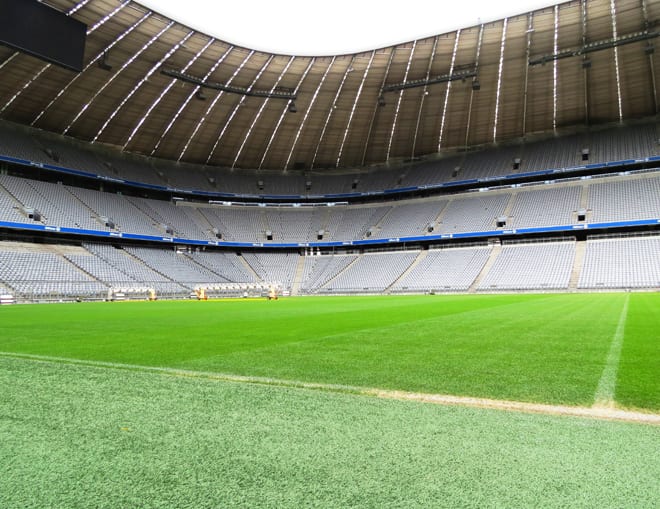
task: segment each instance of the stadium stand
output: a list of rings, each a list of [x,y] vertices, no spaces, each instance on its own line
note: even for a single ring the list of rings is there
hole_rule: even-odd
[[[511,193],[494,192],[496,193],[479,193],[453,199],[444,211],[438,226],[439,233],[449,233],[470,231],[495,230],[497,218],[503,215],[507,204],[511,197]]]
[[[567,290],[571,273],[575,248],[575,241],[566,241],[552,242],[546,241],[541,243],[505,243],[500,254],[488,273],[478,286],[478,291],[525,290]]]
[[[316,207],[301,213],[295,209],[285,208],[272,208],[266,210],[265,219],[267,227],[267,231],[273,232],[273,239],[285,242],[298,242],[302,239],[309,240],[315,240],[319,232],[324,229],[325,217],[325,213],[329,210]]]
[[[660,252],[657,237],[604,238],[589,236],[582,269],[571,276],[577,242],[542,238],[536,243],[504,241],[503,246],[451,244],[407,251],[347,253],[333,249],[331,253],[251,251],[242,254],[189,247],[182,249],[117,245],[86,241],[76,250],[4,249],[0,284],[26,299],[98,298],[111,288],[154,288],[161,296],[187,296],[195,286],[264,285],[275,282],[294,294],[335,293],[494,291],[553,291],[570,289],[648,289],[660,286],[656,268]],[[156,239],[173,237],[211,243],[244,242],[268,248],[268,243],[350,242],[362,239],[390,241],[411,236],[448,235],[564,225],[589,226],[601,223],[660,219],[660,173],[654,168],[563,180],[528,183],[500,188],[480,187],[450,194],[392,200],[385,196],[368,203],[339,203],[298,206],[271,203],[219,205],[188,200],[184,202],[96,190],[0,172],[0,221],[151,236]],[[589,149],[589,163],[648,157],[658,152],[655,123],[606,129],[455,154],[405,166],[356,173],[289,175],[244,170],[228,173],[222,169],[118,155],[110,149],[91,148],[75,140],[38,134],[0,122],[0,153],[45,164],[56,164],[110,177],[181,188],[283,196],[313,193],[369,192],[411,185],[429,185],[471,178],[488,179],[518,172],[580,164],[583,149]],[[26,272],[29,265],[39,265],[43,270]]]
[[[105,229],[104,225],[97,219],[98,215],[88,208],[73,195],[66,186],[33,180],[24,179],[0,174],[0,185],[4,188],[26,208],[33,209],[39,212],[41,217],[40,222],[50,225],[74,227],[88,229]]]
[[[145,264],[138,258],[133,256],[125,250],[121,248],[105,244],[87,243],[83,245],[92,253],[103,260],[108,264],[128,276],[127,284],[131,286],[138,286],[142,287],[146,286],[154,288],[160,296],[169,294],[178,296],[187,295],[190,289],[181,284],[154,270]]]
[[[158,200],[133,197],[126,196],[126,200],[128,201],[153,221],[153,223],[159,225],[159,232],[166,234],[183,238],[204,239],[214,240],[214,236],[212,233],[210,225],[201,217],[196,209],[189,207],[176,207],[170,202]]]
[[[126,246],[124,250],[134,257],[142,261],[146,266],[151,268],[155,272],[162,274],[172,280],[180,283],[187,287],[191,288],[199,284],[225,282],[224,278],[210,270],[196,263],[190,258],[171,249],[167,250],[160,248]]]
[[[209,208],[204,207],[199,209],[199,211],[209,224],[219,232],[225,240],[240,240],[248,242],[262,242],[266,240],[267,225],[264,216],[265,212],[261,209],[244,207],[236,208],[231,207]]]
[[[165,232],[158,228],[153,220],[144,214],[124,196],[118,194],[102,192],[67,186],[67,190],[71,193],[86,206],[95,212],[101,224],[113,230],[150,235],[163,235]]]
[[[375,253],[368,253],[361,255],[352,263],[348,265],[338,274],[319,289],[319,293],[379,293],[384,291],[394,283],[413,262],[418,255],[419,251],[405,251],[403,252]]]
[[[332,209],[325,231],[328,233],[330,240],[344,240],[361,239],[371,236],[378,224],[389,210],[391,206],[379,206],[373,207],[364,207],[358,206],[352,207],[346,206],[336,207]]]
[[[357,259],[357,255],[351,254],[344,255],[330,255],[308,256],[304,257],[304,269],[301,281],[301,293],[309,294],[315,293],[333,279],[349,265]]]
[[[660,236],[653,236],[612,238],[604,237],[596,237],[588,239],[585,259],[578,286],[583,289],[621,289],[660,288]]]
[[[660,175],[643,175],[633,177],[618,177],[601,182],[595,183],[589,186],[589,208],[592,212],[592,222],[620,221],[660,217]]]
[[[393,206],[382,219],[380,228],[374,236],[377,238],[383,238],[409,236],[423,235],[429,232],[429,227],[431,227],[431,231],[440,212],[446,205],[446,200],[433,200],[411,203]]]
[[[654,155],[657,151],[657,134],[655,124],[645,124],[643,125],[620,126],[590,133],[589,138],[585,145],[589,150],[589,163],[603,163],[631,159],[637,159]]]
[[[13,196],[5,186],[7,180],[13,178],[6,175],[0,175],[0,220],[12,222],[31,223],[33,220],[29,218],[27,212],[24,208],[22,203]]]
[[[198,34],[186,45],[157,28],[165,18],[133,25],[129,20],[140,10],[83,1],[68,12],[89,24],[90,45],[110,48],[122,40],[122,49],[110,66],[102,52],[71,80],[18,51],[5,61],[0,129],[0,286],[27,299],[96,298],[117,288],[152,288],[166,297],[184,297],[197,287],[264,290],[271,282],[292,293],[454,292],[652,289],[660,287],[660,141],[653,67],[657,62],[648,30],[654,14],[644,6],[579,9],[577,4],[556,7],[554,24],[545,9],[507,20],[456,33],[456,72],[474,71],[472,84],[445,76],[456,87],[434,95],[426,89],[437,81],[420,80],[408,43],[392,46],[388,59],[373,53],[358,90],[351,64],[326,66],[322,59],[291,58],[292,68],[272,83],[280,59],[273,55],[264,65],[264,80],[280,92],[278,80],[310,100],[301,114],[262,100],[232,102],[243,88],[220,93],[205,105],[193,97],[185,83],[159,88],[166,72],[154,73],[164,63],[182,69]],[[565,63],[544,67],[547,58],[585,55],[565,51],[570,33],[556,27],[609,25],[618,22],[620,40],[590,30],[589,48],[615,64],[618,78],[598,79],[601,66],[576,74]],[[188,63],[193,74],[220,55],[221,40],[213,40]],[[413,45],[415,61],[437,64],[450,51],[430,44]],[[381,94],[400,72],[409,69],[395,109]],[[236,67],[236,54],[225,61],[235,74],[253,72],[257,61]],[[546,43],[555,36],[555,54],[534,63],[532,57],[551,51]],[[485,86],[499,68],[497,95]],[[418,86],[424,86],[424,101],[411,100]],[[619,76],[637,76],[650,70],[650,76],[619,82]],[[481,55],[474,70],[464,55]],[[534,20],[533,39],[522,22]],[[500,41],[502,52],[485,45],[487,41]],[[528,45],[517,44],[525,32]],[[574,93],[564,93],[585,79]],[[103,75],[117,65],[111,79]],[[366,55],[350,56],[357,63]]]
[[[442,249],[432,249],[406,276],[395,283],[392,288],[393,292],[409,293],[432,292],[464,292],[468,290],[483,268],[490,254],[492,247],[488,246],[477,246],[473,247],[450,247]]]
[[[246,265],[241,262],[241,258],[235,253],[224,252],[220,251],[202,251],[196,250],[189,253],[184,253],[196,263],[210,271],[218,275],[227,282],[246,283],[253,283],[258,282],[258,278],[254,272],[247,269]]]
[[[268,283],[280,283],[283,289],[291,291],[294,281],[299,255],[292,253],[270,253],[252,252],[250,253],[244,253],[243,257],[247,263],[263,282]]]
[[[545,169],[566,168],[577,166],[583,163],[581,160],[581,151],[584,146],[581,135],[577,134],[568,136],[530,141],[524,145],[521,157],[521,171],[536,171]]]
[[[636,159],[659,155],[656,122],[609,127],[559,136],[543,137],[496,147],[483,147],[463,153],[441,154],[439,158],[402,165],[396,168],[380,167],[351,173],[327,174],[320,172],[306,176],[295,174],[284,175],[278,172],[241,170],[236,171],[123,154],[106,147],[99,148],[0,120],[0,154],[30,161],[86,171],[93,174],[179,189],[254,195],[280,195],[333,194],[357,192],[373,192],[412,186],[425,186],[472,179],[486,179],[548,169],[574,168],[581,165]],[[584,150],[588,151],[588,160],[581,159]]]
[[[34,142],[34,137],[29,135],[23,130],[18,128],[13,124],[6,122],[0,122],[0,153],[9,156],[24,160],[44,163],[53,162],[48,156],[40,151],[38,145]]]
[[[36,222],[28,217],[28,212],[35,211],[41,214],[37,222],[50,225],[104,231],[111,230],[139,234],[214,241],[219,240],[250,242],[280,242],[347,241],[366,238],[388,238],[443,233],[490,231],[498,228],[497,219],[504,219],[504,228],[522,228],[660,218],[660,176],[656,171],[637,175],[605,177],[562,184],[538,184],[511,191],[468,192],[454,195],[403,201],[394,204],[342,205],[331,207],[272,207],[212,206],[190,202],[183,205],[156,199],[134,197],[4,175],[0,175],[0,220],[23,223]],[[578,221],[577,215],[586,197],[584,221]]]
[[[486,178],[511,174],[516,172],[513,167],[514,160],[520,157],[521,145],[513,145],[487,150],[483,150],[468,152],[465,157],[463,164],[464,169],[460,178],[475,179]]]
[[[0,242],[0,280],[18,296],[26,299],[54,297],[68,297],[84,295],[102,295],[107,287],[64,258],[56,248],[47,245],[7,242]]]
[[[526,190],[516,194],[507,224],[510,228],[536,227],[554,225],[563,225],[575,223],[576,213],[580,207],[581,187],[576,185],[569,186],[554,186],[547,189]]]

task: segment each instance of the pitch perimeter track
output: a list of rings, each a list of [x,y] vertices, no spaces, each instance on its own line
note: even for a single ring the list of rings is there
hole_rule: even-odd
[[[196,371],[108,362],[7,352],[0,352],[0,357],[52,364],[64,364],[159,374],[167,376],[211,380],[225,382],[305,389],[329,392],[341,393],[403,401],[412,401],[449,406],[456,406],[559,416],[569,416],[603,420],[620,421],[660,426],[660,414],[620,409],[612,404],[608,406],[596,405],[589,407],[583,407],[480,398],[476,397],[421,393],[406,391],[369,388],[269,378]]]

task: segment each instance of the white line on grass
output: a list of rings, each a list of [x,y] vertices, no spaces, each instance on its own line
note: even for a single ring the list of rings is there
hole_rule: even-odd
[[[618,368],[619,366],[628,311],[629,295],[631,294],[627,294],[620,315],[616,331],[612,340],[604,368],[595,393],[594,402],[594,407],[613,407]]]
[[[413,401],[444,405],[551,415],[557,415],[631,422],[646,424],[660,425],[660,414],[638,412],[612,408],[594,407],[582,407],[537,403],[435,394],[416,393],[407,391],[385,390],[380,389],[269,378],[196,371],[108,362],[7,352],[0,352],[0,357],[18,359],[53,364],[68,364],[89,367],[156,373],[166,376],[190,378],[226,382],[249,384],[298,389],[306,389],[374,397],[404,401]]]

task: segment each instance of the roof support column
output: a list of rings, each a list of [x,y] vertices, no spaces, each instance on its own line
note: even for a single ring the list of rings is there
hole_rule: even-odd
[[[404,90],[400,90],[397,100],[394,117],[390,134],[388,142],[387,151],[385,161],[389,161],[390,157],[391,148],[396,129],[400,108],[401,103],[403,98]],[[404,75],[403,82],[407,81],[410,68],[411,64],[416,48],[417,41],[415,40],[413,43],[409,56]]]
[[[295,135],[284,166],[283,171],[285,174],[288,170],[290,161],[294,153],[302,131],[305,125],[309,115],[315,103],[319,93],[326,79],[331,68],[336,60],[336,56],[333,56],[324,72],[320,82],[317,87],[306,110],[302,120],[299,125]]]
[[[376,118],[377,110],[381,107],[378,103],[374,105],[374,108],[369,126],[362,156],[361,165],[363,168],[366,164],[366,159],[367,153],[369,146],[374,123]],[[383,78],[381,85],[381,90],[385,86],[393,58],[396,51],[396,47],[390,48],[390,54],[387,66],[384,73]]]
[[[475,90],[471,88],[470,93],[469,105],[468,107],[464,146],[467,148],[469,145],[469,136],[471,124],[471,118],[473,102],[474,94]],[[480,25],[475,61],[475,71],[479,72],[478,71],[479,61],[480,52],[483,38],[484,24]]]
[[[525,70],[523,92],[523,100],[522,131],[521,135],[524,137],[526,134],[526,125],[527,109],[528,93],[529,65],[525,65]],[[526,62],[529,62],[531,54],[531,43],[533,30],[533,13],[530,12],[528,16],[528,20],[526,52]]]
[[[335,109],[337,108],[337,102],[343,90],[345,82],[349,73],[352,72],[353,64],[355,59],[355,55],[353,55],[348,66],[345,71],[336,92],[326,118],[319,138],[315,149],[311,164],[310,169],[314,169],[314,167],[318,153],[324,139],[326,131]]]
[[[656,81],[655,70],[653,58],[653,51],[648,51],[648,57],[649,67],[652,84],[653,102],[653,107],[656,114],[658,113],[658,101]],[[648,13],[646,0],[641,0],[641,6],[643,14],[645,27],[648,31],[649,26]]]
[[[423,93],[420,100],[420,104],[417,117],[415,128],[411,153],[411,158],[414,158],[415,156],[416,143],[425,99],[428,94],[428,85],[425,85]],[[439,35],[434,38],[433,49],[429,61],[426,74],[426,80],[428,81],[430,77],[431,70],[436,51]]]
[[[585,64],[589,58],[585,55],[583,58],[583,76],[584,98],[585,126],[589,128],[590,122],[590,113],[589,109],[590,105],[589,96],[589,65]],[[582,46],[584,47],[587,42],[587,0],[583,0],[581,5],[582,9]]]
[[[613,50],[614,56],[615,72],[617,89],[618,109],[619,122],[623,123],[623,102],[621,86],[620,72],[618,51],[618,47],[614,46]],[[610,7],[612,22],[612,35],[615,40],[618,36],[617,24],[616,15],[617,17],[615,0],[610,0]]]
[[[441,152],[444,133],[445,132],[446,116],[450,92],[452,85],[452,81],[448,81],[444,100],[439,134],[438,136],[437,153]],[[456,32],[449,71],[451,76],[453,73],[461,32],[460,28]]]

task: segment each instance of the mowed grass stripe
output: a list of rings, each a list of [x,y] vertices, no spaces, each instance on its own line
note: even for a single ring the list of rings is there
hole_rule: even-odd
[[[345,297],[284,299],[277,301],[114,303],[7,307],[0,309],[0,347],[2,351],[278,379],[347,386],[577,406],[591,406],[617,324],[626,294],[496,295]],[[660,409],[660,399],[644,395],[644,384],[654,393],[658,377],[649,376],[626,401],[626,406],[654,411]],[[637,353],[628,351],[625,340],[621,365],[635,365]],[[636,318],[637,299],[630,303],[631,326],[640,321]],[[653,305],[660,305],[659,295],[650,295]],[[644,333],[640,333],[635,343],[644,345]],[[658,314],[651,316],[651,325],[658,325]],[[654,365],[652,360],[647,369],[651,375]],[[619,380],[616,393],[623,389]]]
[[[615,399],[619,405],[626,407],[649,408],[660,409],[660,295],[656,293],[635,293],[630,295],[630,303],[625,330],[625,337],[622,348],[615,393]]]
[[[285,299],[275,302],[257,300],[129,302],[119,303],[81,303],[74,308],[48,305],[2,307],[3,321],[0,325],[6,334],[3,340],[7,344],[14,342],[24,345],[29,343],[32,348],[54,348],[50,339],[64,335],[68,342],[65,347],[71,349],[77,341],[82,345],[79,354],[92,354],[84,346],[85,340],[103,335],[105,344],[134,342],[137,338],[146,351],[155,344],[159,347],[165,342],[187,343],[188,348],[193,341],[220,353],[259,347],[263,344],[271,344],[325,336],[422,319],[502,306],[543,298],[538,296],[506,296],[499,298],[458,296],[442,300],[413,297],[332,297]],[[123,351],[126,357],[131,356],[131,351]],[[222,337],[222,342],[213,341]]]
[[[128,507],[407,507],[565,507],[568,500],[575,507],[657,507],[660,503],[657,480],[660,476],[660,458],[657,453],[659,427],[403,402],[328,392],[220,382],[198,378],[163,376],[153,373],[59,364],[0,358],[0,372],[0,506],[4,508],[85,507],[105,508]]]
[[[596,406],[613,406],[617,376],[624,336],[625,326],[628,314],[629,294],[627,294],[622,308],[616,330],[606,359],[605,366],[597,387],[594,399]]]
[[[623,296],[612,296],[595,300],[585,296],[546,296],[526,301],[421,320],[346,332],[328,337],[308,338],[301,342],[264,344],[261,348],[201,359],[185,364],[186,368],[204,371],[215,371],[366,387],[536,402],[590,406],[614,329]],[[595,323],[580,321],[582,316],[591,313],[599,317]],[[452,298],[429,298],[439,307]],[[500,296],[488,296],[497,303]],[[413,313],[416,299],[410,302]],[[377,299],[372,312],[377,312]]]

